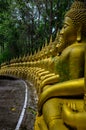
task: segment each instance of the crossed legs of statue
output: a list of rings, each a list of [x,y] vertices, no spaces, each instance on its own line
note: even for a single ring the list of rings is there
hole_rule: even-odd
[[[59,104],[58,99],[57,98],[53,98],[51,99],[50,99],[46,102],[44,103],[43,108],[43,116],[44,120],[47,125],[49,129],[50,130],[57,130],[58,127],[59,129],[60,130],[68,130],[68,129],[64,124],[61,118],[62,108],[62,104]]]

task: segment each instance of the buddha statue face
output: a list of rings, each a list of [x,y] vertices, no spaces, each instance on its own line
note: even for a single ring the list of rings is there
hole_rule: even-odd
[[[82,1],[84,0],[75,0],[75,1],[68,12],[66,13],[64,21],[64,24],[60,32],[59,38],[58,41],[59,44],[57,45],[58,49],[58,52],[62,52],[63,50],[64,49],[68,46],[76,42],[82,42],[85,38],[86,40],[86,4]]]
[[[76,41],[77,37],[77,28],[75,28],[71,19],[72,18],[66,17],[65,17],[63,26],[60,32],[59,37],[59,41],[58,39],[59,44],[57,45],[59,53],[60,52],[64,51],[62,50],[64,49],[68,46],[72,44]]]
[[[74,28],[74,26],[71,19],[69,17],[65,17],[64,24],[60,32],[61,37],[63,38],[64,42],[66,42],[66,44],[70,44],[69,45],[76,41],[77,34],[77,30],[78,29]]]

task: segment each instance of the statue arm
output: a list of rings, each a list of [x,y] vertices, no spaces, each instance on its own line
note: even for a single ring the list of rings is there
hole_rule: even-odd
[[[41,113],[43,104],[49,99],[53,97],[54,97],[58,96],[56,97],[63,96],[68,96],[83,95],[84,93],[84,78],[82,78],[80,79],[72,80],[60,83],[53,85],[51,86],[53,87],[48,88],[46,91],[42,92],[42,93],[39,98],[38,107],[39,115]]]

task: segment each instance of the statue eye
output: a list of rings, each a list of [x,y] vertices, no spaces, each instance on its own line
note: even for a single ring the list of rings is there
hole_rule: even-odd
[[[66,24],[65,23],[63,27],[64,29],[67,28],[68,25]]]

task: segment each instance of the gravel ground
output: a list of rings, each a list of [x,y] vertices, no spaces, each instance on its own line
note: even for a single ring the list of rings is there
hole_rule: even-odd
[[[25,87],[22,81],[21,80],[5,79],[0,79],[0,130],[15,130],[16,125],[20,116],[23,106],[24,102],[25,91]],[[28,102],[27,107],[26,109],[24,118],[22,124],[20,128],[20,130],[33,130],[34,128],[34,124],[37,108],[37,98],[35,89],[32,84],[31,84],[26,81],[28,86]]]

